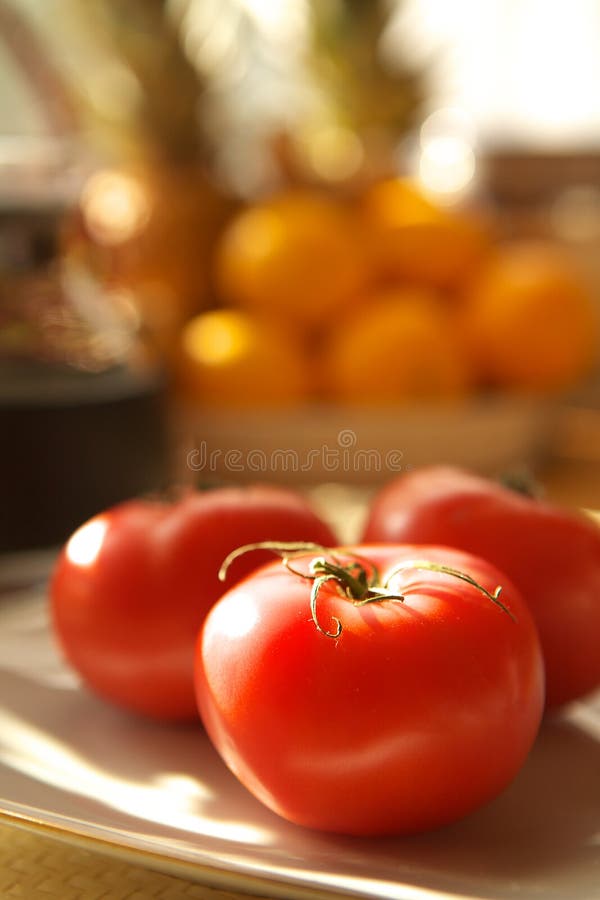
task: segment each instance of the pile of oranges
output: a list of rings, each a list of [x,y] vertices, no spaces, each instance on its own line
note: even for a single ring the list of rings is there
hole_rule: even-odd
[[[407,179],[395,179],[376,184],[352,205],[305,189],[290,190],[240,212],[223,232],[214,261],[219,306],[190,320],[181,333],[178,370],[186,394],[202,405],[223,407],[279,407],[314,401],[381,406],[408,403],[456,401],[483,390],[561,391],[584,379],[596,362],[597,330],[595,303],[570,262],[552,245],[522,243],[503,244],[494,239],[489,224],[473,213],[435,204]]]

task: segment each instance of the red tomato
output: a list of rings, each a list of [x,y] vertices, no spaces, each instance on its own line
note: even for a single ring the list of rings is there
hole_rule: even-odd
[[[328,551],[325,560],[350,566],[352,579],[321,581],[316,603],[311,607],[311,591],[318,582],[292,572],[278,561],[261,569],[227,592],[209,613],[199,637],[196,654],[196,685],[199,707],[209,736],[230,769],[257,798],[289,821],[318,829],[358,835],[414,832],[451,822],[498,794],[519,770],[537,734],[543,706],[543,670],[537,635],[531,616],[515,588],[491,564],[463,552],[434,547],[374,545]],[[420,568],[419,560],[453,568],[475,579],[489,594],[454,575]],[[315,578],[327,570],[311,556],[296,557],[290,564]],[[383,599],[367,589],[367,578],[387,586],[386,590],[405,599]],[[504,586],[501,609],[491,594],[499,583]],[[393,575],[394,568],[408,562],[408,567]]]
[[[391,482],[374,500],[363,536],[364,541],[443,543],[484,557],[506,573],[521,592],[532,612],[538,628],[545,660],[547,705],[554,707],[586,694],[600,684],[600,530],[591,519],[525,496],[480,477],[449,467],[431,467],[408,473]]]
[[[172,505],[135,499],[96,516],[74,533],[59,556],[51,583],[51,604],[55,629],[68,660],[95,692],[123,707],[158,718],[176,721],[198,717],[193,687],[193,659],[196,636],[206,613],[225,589],[216,576],[226,554],[242,543],[276,537],[281,540],[308,540],[332,545],[336,541],[329,527],[317,517],[300,495],[288,490],[261,486],[250,488],[223,488],[200,494],[191,493]],[[270,554],[240,558],[226,580],[231,586]]]

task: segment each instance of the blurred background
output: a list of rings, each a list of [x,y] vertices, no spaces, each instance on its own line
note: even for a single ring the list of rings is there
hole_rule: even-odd
[[[410,466],[451,461],[493,474],[526,467],[547,482],[554,496],[584,506],[600,506],[600,395],[598,339],[600,291],[600,4],[591,0],[453,0],[142,0],[0,0],[0,551],[56,544],[86,517],[123,498],[179,485],[248,480],[373,485]]]

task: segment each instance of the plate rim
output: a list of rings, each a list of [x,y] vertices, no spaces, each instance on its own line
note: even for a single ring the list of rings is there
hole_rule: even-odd
[[[217,890],[238,892],[249,896],[247,900],[260,900],[267,897],[273,900],[337,900],[341,897],[354,897],[366,900],[370,895],[363,891],[353,890],[347,886],[327,888],[309,883],[300,876],[296,878],[256,874],[190,860],[167,853],[161,853],[117,840],[88,833],[83,820],[76,824],[67,818],[56,814],[57,822],[50,822],[34,807],[0,798],[0,823],[19,828],[33,834],[66,843],[77,848],[116,859],[128,864],[163,873]],[[397,888],[403,891],[403,895],[395,900],[465,900],[464,895],[395,881]],[[480,896],[470,895],[468,900],[481,900]]]
[[[242,893],[268,896],[274,898],[289,898],[293,900],[329,900],[340,897],[338,890],[325,891],[319,888],[264,876],[247,874],[203,863],[193,862],[127,844],[87,833],[85,829],[46,821],[32,806],[17,809],[17,805],[2,798],[0,802],[0,823],[20,828],[34,834],[63,842],[82,849],[119,859],[124,862],[189,880],[219,890],[238,890]]]

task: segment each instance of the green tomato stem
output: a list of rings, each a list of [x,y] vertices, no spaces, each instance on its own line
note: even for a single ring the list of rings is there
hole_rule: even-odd
[[[368,560],[351,552],[353,559],[350,563],[342,563],[336,553],[317,544],[306,542],[285,542],[263,541],[242,546],[231,552],[224,561],[218,573],[219,580],[224,581],[230,566],[237,558],[249,552],[260,550],[268,550],[277,554],[288,571],[299,577],[313,581],[310,596],[310,607],[312,620],[318,631],[326,637],[336,639],[340,637],[343,627],[339,618],[332,616],[335,629],[329,630],[320,624],[317,603],[321,590],[326,584],[333,583],[342,597],[350,601],[356,606],[362,606],[368,603],[385,601],[404,602],[405,596],[390,590],[389,585],[392,578],[404,570],[419,569],[438,572],[455,577],[475,587],[516,622],[515,616],[499,599],[502,589],[499,585],[491,594],[471,576],[454,568],[426,560],[413,559],[405,561],[394,568],[388,575],[385,583],[379,585],[380,577],[377,567]],[[291,565],[292,559],[314,553],[320,554],[311,560],[307,572],[302,572]]]
[[[497,586],[492,594],[471,576],[461,571],[445,565],[426,560],[416,560],[407,560],[395,567],[388,575],[385,583],[385,587],[389,586],[391,579],[397,574],[410,569],[432,571],[452,576],[464,581],[477,589],[509,616],[512,620],[516,622],[516,618],[509,608],[499,600],[502,590],[502,586]]]

